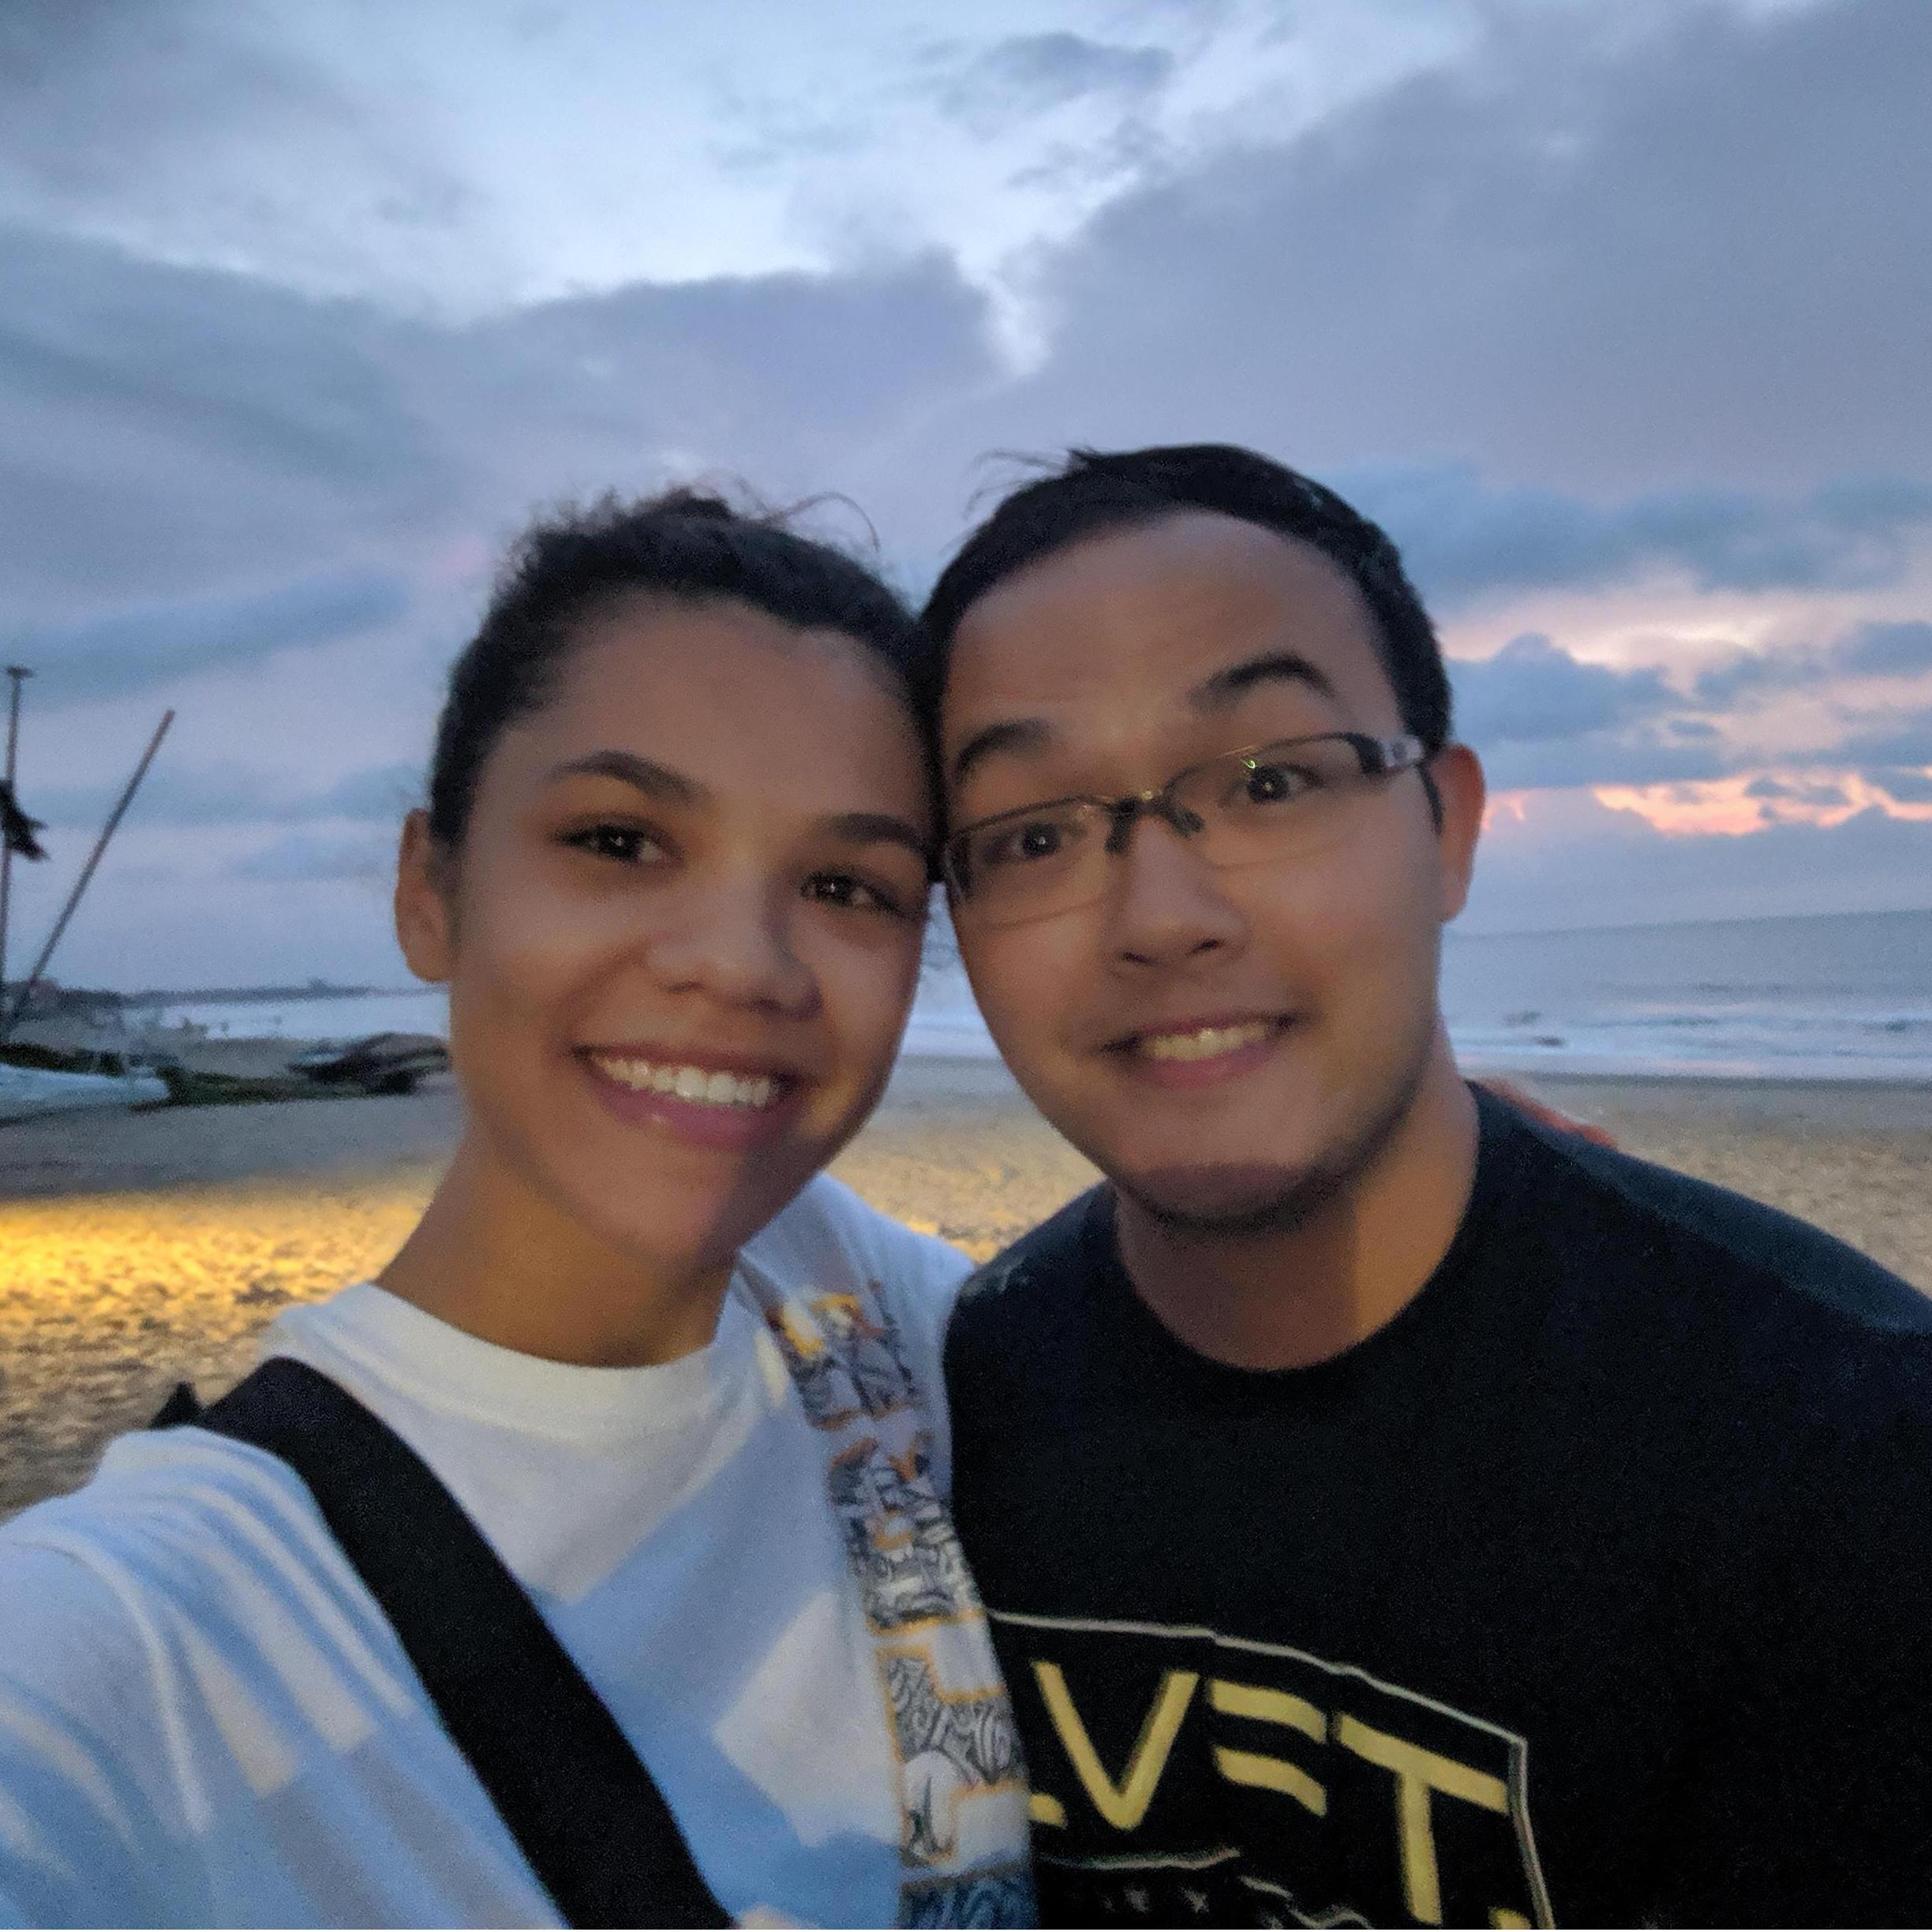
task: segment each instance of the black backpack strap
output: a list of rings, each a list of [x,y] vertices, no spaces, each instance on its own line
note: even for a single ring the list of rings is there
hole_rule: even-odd
[[[392,1626],[440,1717],[566,1923],[574,1926],[725,1926],[732,1923],[709,1889],[661,1792],[608,1709],[479,1530],[429,1468],[399,1436],[335,1383],[299,1361],[275,1357],[206,1410],[178,1386],[154,1426],[189,1423],[268,1451],[289,1465],[308,1486],[328,1528]]]

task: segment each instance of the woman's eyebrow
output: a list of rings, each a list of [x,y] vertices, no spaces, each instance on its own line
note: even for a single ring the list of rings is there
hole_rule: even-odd
[[[893,814],[859,811],[833,814],[822,822],[826,830],[833,836],[854,844],[892,843],[902,845],[924,860],[930,856],[932,844],[912,824]]]
[[[713,796],[707,788],[673,769],[627,751],[607,749],[555,766],[547,776],[552,781],[578,775],[608,777],[627,784],[660,802],[693,806],[709,802]]]

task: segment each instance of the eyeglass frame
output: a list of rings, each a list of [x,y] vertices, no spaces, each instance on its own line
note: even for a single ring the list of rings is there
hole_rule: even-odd
[[[1075,794],[1036,801],[976,820],[945,834],[941,847],[941,870],[951,895],[970,904],[973,892],[963,881],[954,854],[961,841],[1009,820],[1076,804],[1097,807],[1111,820],[1103,849],[1109,856],[1123,854],[1134,822],[1143,817],[1159,818],[1183,838],[1193,838],[1205,829],[1204,822],[1190,826],[1174,793],[1188,781],[1211,767],[1234,761],[1252,761],[1262,752],[1316,743],[1346,742],[1357,755],[1362,780],[1396,776],[1409,769],[1422,770],[1425,785],[1434,793],[1425,767],[1434,752],[1422,739],[1411,733],[1384,736],[1355,732],[1333,732],[1268,740],[1204,759],[1177,773],[1160,785],[1111,797]]]

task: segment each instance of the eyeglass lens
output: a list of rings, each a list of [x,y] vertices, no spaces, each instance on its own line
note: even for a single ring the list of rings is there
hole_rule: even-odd
[[[1291,741],[1220,758],[1189,772],[1132,816],[1157,817],[1194,843],[1201,856],[1216,867],[1297,861],[1325,847],[1349,821],[1350,803],[1364,791],[1364,758],[1348,738],[1326,737]],[[1012,813],[967,832],[953,848],[956,875],[976,915],[997,922],[1039,917],[1091,902],[1106,891],[1108,852],[1123,851],[1134,829],[1127,818],[1093,800],[1080,799]]]

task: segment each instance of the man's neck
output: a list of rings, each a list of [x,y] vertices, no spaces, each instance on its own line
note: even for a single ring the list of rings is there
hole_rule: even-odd
[[[1158,1219],[1124,1193],[1118,1198],[1117,1226],[1122,1261],[1136,1293],[1168,1329],[1196,1352],[1234,1366],[1260,1370],[1305,1367],[1333,1358],[1381,1329],[1417,1297],[1447,1252],[1466,1209],[1474,1180],[1477,1138],[1476,1103],[1455,1066],[1446,1039],[1439,1036],[1415,1097],[1379,1150],[1291,1226],[1234,1234],[1182,1228]]]

